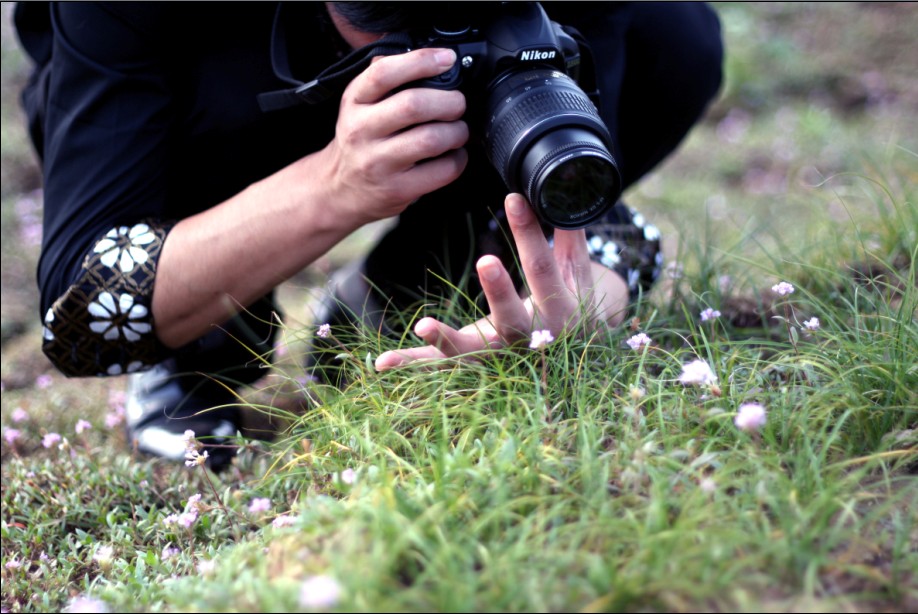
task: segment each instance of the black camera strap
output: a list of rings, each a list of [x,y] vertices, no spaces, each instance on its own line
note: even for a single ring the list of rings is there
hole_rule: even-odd
[[[272,35],[271,59],[275,76],[295,87],[258,94],[257,100],[262,110],[266,112],[285,109],[303,104],[316,104],[341,94],[349,82],[358,74],[367,68],[374,57],[405,53],[411,49],[411,38],[405,33],[395,33],[387,35],[381,39],[353,51],[321,72],[318,76],[307,82],[297,79],[292,73],[282,8],[282,2],[275,16]]]

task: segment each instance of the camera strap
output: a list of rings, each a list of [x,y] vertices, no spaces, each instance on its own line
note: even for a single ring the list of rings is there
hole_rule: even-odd
[[[374,57],[405,53],[411,49],[411,38],[405,33],[391,33],[379,40],[353,51],[324,70],[312,80],[304,82],[296,78],[292,73],[286,35],[286,27],[282,20],[283,12],[279,6],[273,25],[271,55],[273,69],[276,76],[294,87],[258,94],[257,99],[262,111],[266,112],[285,109],[303,104],[316,104],[341,94],[349,82],[358,74],[367,68]]]

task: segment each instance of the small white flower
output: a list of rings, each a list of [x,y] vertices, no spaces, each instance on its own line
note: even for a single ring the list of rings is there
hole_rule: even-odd
[[[697,386],[716,383],[717,378],[713,371],[705,360],[697,359],[685,365],[684,364],[679,380],[683,385],[695,385]]]
[[[714,493],[717,489],[717,485],[715,481],[708,477],[706,477],[700,480],[699,485],[700,489],[704,492],[710,494]]]
[[[162,551],[160,559],[164,561],[172,558],[180,554],[181,552],[178,548],[170,545],[166,545]]]
[[[149,254],[143,246],[148,245],[155,241],[155,235],[147,224],[138,224],[132,227],[123,226],[111,229],[102,240],[96,243],[93,252],[100,254],[100,262],[111,269],[117,263],[121,271],[125,273],[130,273],[136,265],[144,265],[149,259]]]
[[[198,452],[197,450],[193,450],[185,453],[185,466],[192,467],[203,465],[209,456],[208,451]]]
[[[215,559],[202,559],[197,562],[196,567],[199,574],[203,576],[208,576],[213,574],[215,570],[216,564]]]
[[[4,428],[3,431],[3,438],[7,444],[12,445],[21,437],[21,430],[14,428]]]
[[[302,608],[319,609],[329,608],[337,604],[340,599],[342,592],[342,588],[338,582],[332,577],[325,575],[317,575],[310,578],[303,582],[300,590],[299,603]]]
[[[787,296],[795,291],[794,285],[783,281],[773,286],[772,287],[772,291],[782,296]]]
[[[268,511],[271,507],[271,503],[270,499],[266,498],[255,498],[251,500],[248,509],[249,513],[254,515],[263,513]]]
[[[149,311],[145,306],[134,303],[134,297],[126,293],[121,294],[116,303],[115,296],[108,292],[101,292],[97,299],[89,304],[88,311],[96,319],[88,325],[92,331],[102,335],[105,340],[115,340],[122,336],[128,341],[137,341],[143,334],[148,333],[153,329],[151,324],[142,320],[148,316]]]
[[[95,552],[92,559],[102,566],[107,566],[111,564],[113,558],[114,550],[112,546],[108,545],[101,545]]]
[[[351,468],[347,468],[340,473],[339,478],[341,482],[348,485],[352,485],[356,482],[357,476],[355,470]]]
[[[740,406],[734,421],[737,428],[747,432],[756,431],[762,428],[766,422],[766,411],[765,407],[757,403],[747,403]]]
[[[700,313],[701,322],[712,320],[719,318],[722,315],[720,311],[711,308],[707,308]]]
[[[645,346],[649,346],[652,342],[652,340],[649,336],[642,332],[635,335],[628,339],[626,342],[632,350],[639,350]]]
[[[676,280],[681,279],[684,275],[684,268],[682,264],[677,262],[671,262],[666,265],[665,270],[667,276],[672,279]]]
[[[190,529],[194,524],[199,516],[196,511],[193,510],[188,512],[184,512],[178,515],[175,522],[176,524],[180,525],[186,529]]]
[[[646,396],[646,391],[643,387],[633,386],[629,388],[629,395],[632,401],[636,403],[642,399]]]
[[[819,320],[817,317],[813,317],[808,320],[804,321],[803,324],[804,328],[810,331],[814,331],[819,330],[821,325]]]
[[[186,504],[186,510],[189,510],[198,513],[205,511],[205,506],[201,503],[202,495],[198,493],[189,497],[189,498]]]
[[[57,444],[61,442],[62,438],[58,433],[51,432],[43,436],[42,443],[43,447],[50,448]]]
[[[64,610],[64,612],[76,614],[79,613],[105,613],[109,612],[107,604],[103,601],[91,597],[83,596],[79,596],[72,599]]]
[[[549,330],[535,330],[532,334],[530,345],[529,347],[533,349],[539,349],[553,342],[554,338]]]
[[[296,522],[296,517],[289,514],[286,514],[275,517],[271,525],[275,528],[281,528],[293,526]]]
[[[331,334],[331,329],[330,324],[326,323],[320,326],[317,331],[316,335],[321,338],[328,338]]]

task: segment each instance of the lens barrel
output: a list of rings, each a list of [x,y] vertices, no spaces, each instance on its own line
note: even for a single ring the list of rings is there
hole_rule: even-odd
[[[594,105],[571,78],[559,71],[543,68],[512,72],[490,88],[484,138],[486,150],[490,160],[510,189],[524,194],[542,220],[557,228],[572,229],[588,226],[615,204],[621,192],[621,180],[617,165],[610,152],[611,138]]]

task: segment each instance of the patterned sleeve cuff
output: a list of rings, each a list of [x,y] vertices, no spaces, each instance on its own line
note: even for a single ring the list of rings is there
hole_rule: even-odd
[[[653,224],[646,223],[643,215],[622,203],[617,203],[614,210],[606,220],[586,228],[587,243],[591,259],[616,272],[626,281],[631,301],[636,301],[642,293],[648,293],[659,276],[663,261],[660,232]]]
[[[143,370],[161,361],[167,351],[155,335],[151,306],[156,267],[163,243],[173,224],[148,220],[132,226],[121,226],[113,228],[96,242],[85,258],[78,280],[53,304],[44,317],[43,351],[57,368],[71,377],[118,375]]]

